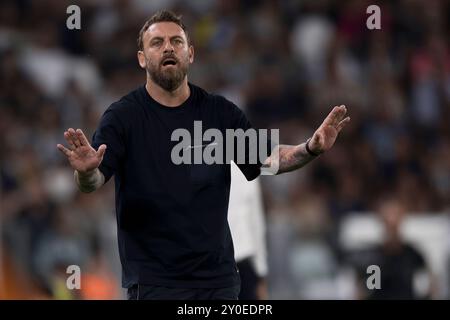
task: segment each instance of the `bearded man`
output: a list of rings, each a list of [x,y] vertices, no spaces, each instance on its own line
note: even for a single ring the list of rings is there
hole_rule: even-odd
[[[176,142],[173,138],[174,130],[184,129],[192,133],[196,122],[200,122],[203,129],[215,129],[224,133],[229,129],[247,131],[253,128],[240,108],[221,96],[211,94],[189,82],[187,76],[189,66],[194,60],[194,50],[180,17],[169,11],[160,11],[148,20],[139,33],[137,57],[140,65],[146,72],[146,83],[114,103],[105,111],[93,136],[91,145],[81,129],[70,128],[63,133],[69,147],[58,144],[58,148],[67,157],[74,172],[75,180],[81,192],[96,191],[114,175],[119,250],[122,267],[122,286],[128,288],[128,299],[237,299],[240,289],[240,276],[234,257],[233,243],[227,219],[230,185],[230,162],[222,161],[211,164],[175,164],[171,155]],[[267,144],[269,153],[265,159],[254,162],[250,161],[254,144],[234,151],[244,153],[243,161],[235,161],[247,180],[253,180],[266,168],[277,168],[275,174],[291,171],[302,167],[333,146],[339,132],[350,120],[345,106],[336,106],[308,141],[294,146]],[[193,152],[208,148],[208,144],[194,143],[183,152]]]

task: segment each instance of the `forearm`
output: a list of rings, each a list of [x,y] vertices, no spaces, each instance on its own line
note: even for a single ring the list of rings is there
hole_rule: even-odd
[[[89,193],[94,191],[101,187],[104,183],[105,180],[103,175],[100,170],[97,168],[96,169],[88,173],[84,173],[78,172],[76,169],[74,172],[74,178],[77,184],[80,191],[85,193]]]
[[[311,161],[316,158],[307,152],[306,147],[306,143],[303,143],[295,146],[285,145],[280,145],[276,147],[269,158],[267,158],[262,168],[269,167],[274,167],[278,168],[276,174],[280,174],[298,169],[304,166]]]

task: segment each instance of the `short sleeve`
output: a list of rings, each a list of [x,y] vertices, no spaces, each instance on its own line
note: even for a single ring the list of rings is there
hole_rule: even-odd
[[[233,160],[237,165],[248,181],[253,180],[259,176],[261,172],[261,167],[266,159],[266,158],[270,156],[271,152],[276,145],[269,137],[269,130],[258,130],[253,127],[242,110],[232,103],[226,100],[230,105],[230,128],[236,130],[241,129],[245,132],[250,129],[256,131],[256,137],[257,139],[255,143],[245,143],[245,162],[237,161],[236,155],[239,151],[235,149],[235,157]],[[252,152],[256,155],[256,163],[250,161]],[[260,152],[260,146],[265,144],[266,144],[264,152]],[[237,145],[235,140],[235,146]]]
[[[100,145],[105,144],[107,147],[103,160],[99,167],[99,169],[103,174],[105,178],[105,183],[120,169],[125,153],[125,131],[123,126],[113,109],[108,108],[102,116],[99,125],[93,135],[92,142],[92,147],[97,150]]]

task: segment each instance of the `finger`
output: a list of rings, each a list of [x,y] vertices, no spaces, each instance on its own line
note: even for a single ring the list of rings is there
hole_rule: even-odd
[[[327,116],[324,120],[323,123],[325,125],[332,125],[334,120],[334,115],[337,107],[335,106],[332,110]]]
[[[340,123],[344,118],[346,116],[347,110],[346,106],[344,105],[340,105],[342,106],[339,106],[337,114],[335,121],[335,126],[337,129]]]
[[[65,133],[64,131],[64,137],[66,140],[71,150],[75,150],[76,148],[76,147],[70,134],[67,130]]]
[[[339,124],[344,118],[347,112],[347,109],[345,105],[340,105],[342,106],[339,106],[337,114],[337,124]]]
[[[328,115],[324,121],[325,126],[326,125],[337,126],[341,120],[342,120],[345,115],[347,111],[345,106],[343,105],[339,106],[335,106],[331,112]]]
[[[57,144],[57,148],[65,155],[68,157],[70,156],[71,152],[70,150],[66,148],[62,145],[61,144]]]
[[[81,145],[81,143],[78,137],[78,136],[73,128],[69,128],[69,131],[68,129],[70,136],[71,134],[72,140],[73,142],[76,147],[80,147]]]
[[[350,122],[350,117],[347,117],[341,121],[338,125],[337,127],[338,133],[341,129],[342,131],[343,126],[344,128],[346,124]]]
[[[107,146],[104,144],[103,144],[100,146],[99,147],[97,151],[97,156],[100,158],[102,158],[104,155],[106,151]]]
[[[90,144],[87,139],[82,130],[81,129],[77,129],[76,131],[76,135],[77,134],[80,141],[81,145],[88,146],[90,146]]]

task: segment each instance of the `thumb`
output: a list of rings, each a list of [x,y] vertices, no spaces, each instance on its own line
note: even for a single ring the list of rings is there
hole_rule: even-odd
[[[311,142],[314,146],[318,146],[320,142],[320,133],[319,133],[316,131],[313,135],[312,140],[311,138]]]
[[[103,158],[104,155],[106,151],[107,146],[105,144],[101,144],[103,145],[100,145],[96,153],[99,158]]]
[[[312,151],[316,153],[320,153],[324,152],[323,147],[321,144],[321,133],[318,129],[313,135],[310,141],[309,146]]]

